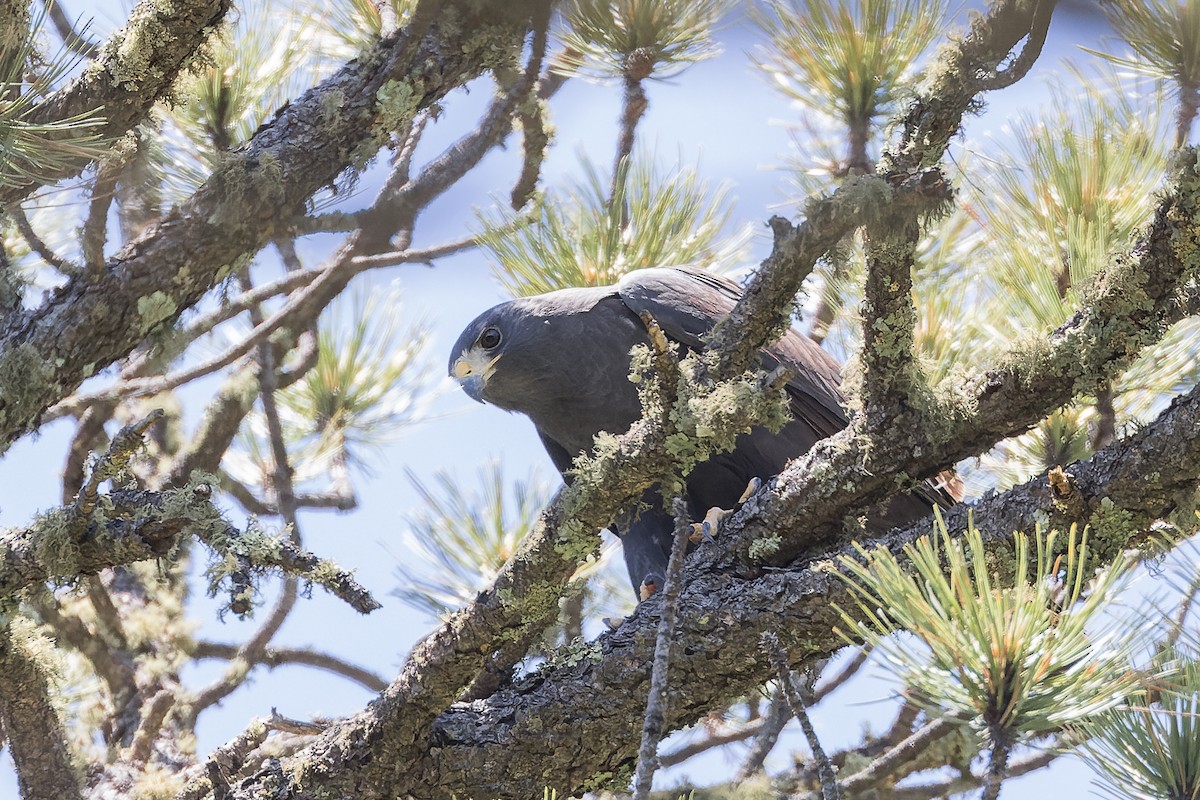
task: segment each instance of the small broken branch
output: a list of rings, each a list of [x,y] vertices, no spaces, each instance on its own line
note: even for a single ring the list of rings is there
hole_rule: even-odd
[[[657,749],[663,734],[667,705],[668,672],[670,663],[670,654],[680,593],[684,561],[692,529],[686,501],[679,495],[672,500],[672,511],[674,519],[674,536],[663,589],[653,658],[634,783],[633,800],[645,800],[649,796],[653,776],[658,766]]]

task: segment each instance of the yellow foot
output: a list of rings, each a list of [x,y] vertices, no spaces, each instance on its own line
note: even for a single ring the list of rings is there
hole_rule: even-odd
[[[735,507],[739,507],[748,501],[763,485],[763,481],[759,477],[754,477],[749,482],[746,488],[738,500]]]
[[[658,591],[659,587],[656,579],[652,576],[647,576],[640,585],[638,594],[641,601],[647,600]]]

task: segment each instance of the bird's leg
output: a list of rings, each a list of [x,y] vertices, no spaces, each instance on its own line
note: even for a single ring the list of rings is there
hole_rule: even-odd
[[[757,477],[753,477],[749,482],[747,486],[732,508],[728,509],[713,507],[708,510],[703,521],[692,524],[692,533],[689,538],[693,544],[698,544],[702,541],[711,541],[715,536],[724,520],[741,508],[763,485],[763,481]]]

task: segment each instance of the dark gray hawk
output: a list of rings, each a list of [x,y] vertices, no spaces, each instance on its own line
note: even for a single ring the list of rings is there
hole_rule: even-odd
[[[717,275],[690,267],[643,269],[626,274],[615,286],[566,289],[506,302],[489,309],[468,325],[452,348],[448,370],[471,398],[529,416],[554,464],[565,475],[577,455],[591,449],[597,432],[624,433],[642,414],[635,385],[629,379],[632,347],[650,342],[639,313],[648,311],[669,339],[692,351],[702,349],[704,337],[741,297],[739,286]],[[781,363],[795,374],[786,387],[792,419],[777,434],[760,427],[738,437],[734,451],[720,454],[697,466],[686,480],[689,511],[696,520],[712,507],[731,508],[753,479],[775,477],[787,462],[847,426],[838,363],[808,337],[791,328],[778,342],[762,351],[763,367],[770,369]],[[673,521],[654,489],[643,498],[644,510],[631,522],[617,527],[634,591],[661,585],[671,548]],[[870,530],[882,530],[926,516],[934,505],[954,502],[948,494],[927,485],[915,494],[897,496],[867,517]]]

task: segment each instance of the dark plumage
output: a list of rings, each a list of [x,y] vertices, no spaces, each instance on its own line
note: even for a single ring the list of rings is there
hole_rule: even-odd
[[[579,453],[590,450],[597,432],[622,433],[642,415],[635,386],[629,380],[631,347],[649,342],[639,312],[649,311],[669,338],[692,350],[702,348],[702,338],[740,299],[739,287],[719,276],[692,268],[654,268],[628,273],[615,286],[567,289],[503,303],[481,314],[465,329],[451,351],[449,370],[472,398],[529,416],[556,467],[564,474]],[[731,508],[753,477],[769,478],[779,473],[788,461],[810,449],[814,443],[846,427],[838,364],[808,337],[792,329],[762,354],[765,368],[786,364],[796,376],[787,384],[792,419],[777,435],[761,427],[739,437],[735,451],[721,454],[696,467],[687,480],[687,498],[693,519],[700,519],[710,507]],[[644,499],[649,507],[620,533],[634,591],[649,577],[661,587],[669,554],[673,521],[652,489]],[[900,495],[868,520],[871,528],[882,529],[915,520],[931,511],[930,497],[952,503],[950,496],[932,489],[921,495]]]

